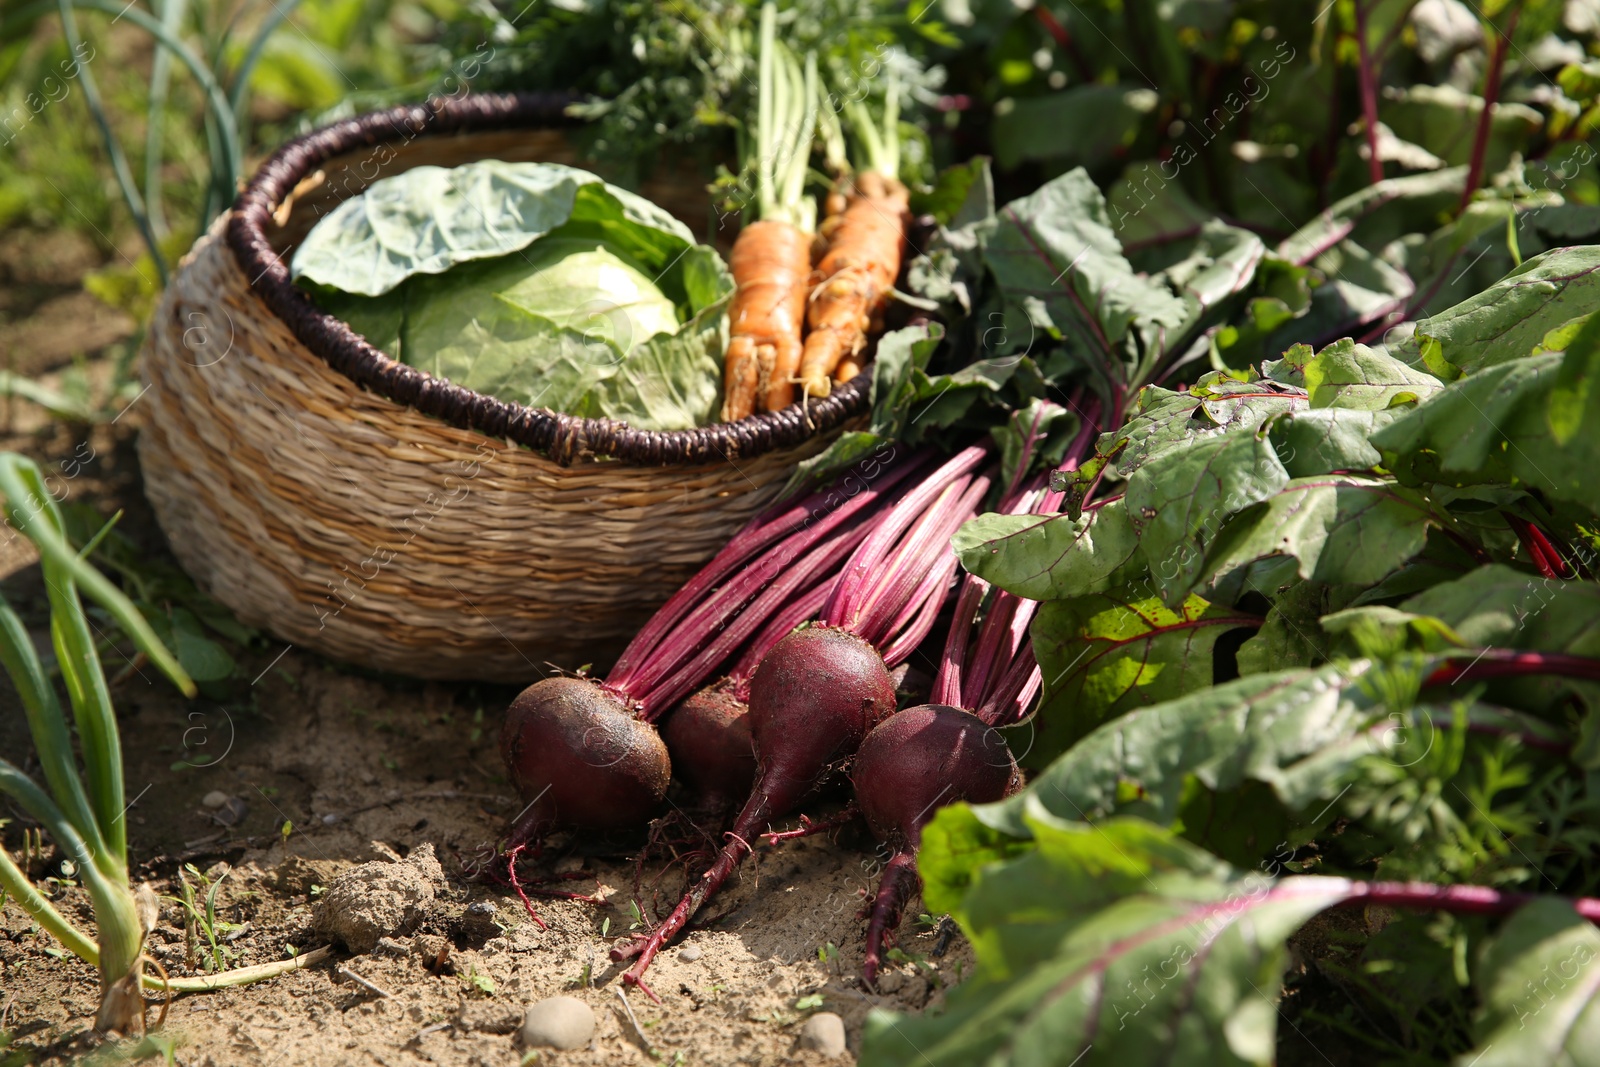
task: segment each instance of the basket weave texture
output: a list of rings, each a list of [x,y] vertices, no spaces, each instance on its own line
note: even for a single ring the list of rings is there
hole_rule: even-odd
[[[434,679],[531,680],[551,663],[565,667],[604,661],[786,481],[797,462],[822,450],[865,403],[865,390],[843,390],[807,424],[795,410],[704,430],[659,434],[501,404],[401,367],[313,307],[287,280],[286,254],[332,200],[410,166],[491,157],[574,161],[549,116],[561,113],[544,101],[497,97],[457,100],[352,120],[285,146],[184,260],[158,307],[144,350],[143,425],[139,446],[147,494],[176,555],[199,585],[245,620],[293,644],[371,668]],[[404,131],[377,166],[371,150],[391,128]]]

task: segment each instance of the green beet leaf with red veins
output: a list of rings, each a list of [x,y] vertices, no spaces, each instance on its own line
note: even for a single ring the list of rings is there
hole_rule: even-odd
[[[1025,791],[995,804],[944,808],[923,831],[920,865],[929,910],[949,910],[975,943],[979,970],[942,1008],[917,1019],[877,1012],[867,1028],[864,1063],[1031,1064],[1183,1062],[1270,1063],[1287,1048],[1277,1023],[1291,945],[1348,904],[1384,904],[1394,928],[1366,941],[1351,995],[1398,1011],[1461,1004],[1455,1022],[1436,1025],[1430,1050],[1464,1063],[1514,1054],[1547,1062],[1595,1063],[1600,984],[1580,977],[1599,940],[1593,847],[1600,842],[1600,493],[1585,474],[1600,467],[1600,404],[1591,388],[1599,329],[1582,291],[1600,258],[1578,246],[1536,255],[1484,293],[1421,321],[1404,344],[1299,346],[1250,368],[1217,368],[1176,389],[1148,383],[1126,397],[1126,417],[1067,459],[1054,480],[1067,499],[1060,515],[988,514],[966,525],[954,541],[966,569],[1006,591],[1043,601],[1031,627],[1045,690],[1034,718],[1011,730],[1010,747],[1035,773]],[[1089,255],[1064,307],[1111,309],[1130,278],[1116,262],[1097,278]],[[1158,337],[1169,305],[1147,302],[1111,336]],[[1112,390],[1128,363],[1096,359],[1095,341],[1081,355]],[[1566,966],[1548,992],[1536,984],[1548,966]],[[1446,981],[1422,986],[1431,959]]]
[[[984,321],[1004,324],[1002,355],[1029,362],[1075,417],[1052,484],[1064,497],[1059,514],[987,513],[964,526],[954,542],[966,570],[1004,591],[1041,602],[1030,628],[1044,687],[1035,715],[1005,733],[1030,782],[1006,800],[944,808],[922,829],[918,867],[929,912],[949,912],[975,945],[977,970],[925,1014],[874,1011],[865,1031],[863,1064],[1307,1063],[1320,1036],[1426,1062],[1600,1064],[1600,931],[1600,494],[1600,282],[1600,249],[1542,241],[1515,220],[1539,208],[1510,199],[1495,209],[1500,242],[1526,235],[1495,279],[1413,287],[1396,316],[1367,314],[1361,287],[1407,261],[1365,240],[1425,205],[1461,199],[1466,167],[1377,182],[1268,248],[1202,212],[1180,248],[1160,258],[1117,227],[1118,191],[1106,202],[1084,172],[1071,172],[980,221],[944,231],[922,266],[944,265],[924,291],[952,308],[951,334],[981,338]],[[1471,198],[1428,243],[1436,266],[1483,239],[1489,197]],[[1424,135],[1420,116],[1445,104],[1413,89],[1406,135]]]

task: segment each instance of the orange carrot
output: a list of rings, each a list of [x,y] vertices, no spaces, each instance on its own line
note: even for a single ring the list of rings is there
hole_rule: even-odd
[[[824,219],[818,224],[817,232],[824,245],[823,251],[826,252],[826,244],[831,241],[838,227],[842,222],[844,214],[849,204],[847,192],[848,184],[845,179],[839,178],[824,197]]]
[[[807,396],[826,397],[832,389],[831,376],[845,359],[853,359],[864,350],[870,332],[880,328],[883,310],[900,269],[904,249],[908,210],[908,191],[898,180],[873,171],[860,174],[818,269],[807,316],[810,327],[799,368],[799,379]]]
[[[790,405],[801,358],[805,306],[810,284],[815,203],[803,193],[811,142],[817,119],[818,81],[816,56],[808,53],[804,66],[776,39],[776,4],[769,0],[761,7],[757,105],[747,166],[754,170],[759,221],[748,224],[737,237],[728,262],[735,289],[729,312],[730,342],[726,356],[723,422],[737,421],[761,410],[776,410]]]
[[[811,234],[783,221],[761,220],[744,227],[736,240],[728,262],[736,288],[729,314],[731,338],[726,357],[723,421],[734,421],[760,410],[777,410],[793,402],[793,384],[801,359],[801,335],[811,267]]]
[[[731,338],[725,356],[724,402],[721,413],[722,422],[732,422],[753,414],[759,393],[760,359],[755,342],[748,336]]]

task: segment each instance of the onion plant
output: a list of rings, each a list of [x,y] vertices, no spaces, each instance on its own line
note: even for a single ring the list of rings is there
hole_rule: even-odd
[[[123,772],[119,733],[108,686],[80,593],[105,609],[143,654],[189,697],[195,695],[194,683],[130,600],[86,560],[99,536],[79,553],[65,537],[63,519],[38,467],[24,456],[0,453],[0,491],[6,520],[37,547],[50,609],[50,635],[71,714],[71,721],[18,613],[0,596],[0,659],[24,710],[44,781],[41,785],[10,761],[0,757],[0,788],[45,829],[89,895],[95,919],[95,938],[78,929],[30,882],[24,869],[0,846],[0,887],[68,950],[99,969],[102,983],[95,1028],[106,1033],[126,1034],[143,1030],[144,990],[197,991],[258,980],[318,961],[326,951],[197,979],[159,977],[145,973],[144,941],[159,916],[156,897],[148,885],[132,886],[129,877]]]
[[[183,66],[199,87],[205,102],[204,127],[210,160],[207,193],[197,227],[202,234],[215,216],[227,207],[243,171],[250,81],[271,37],[298,6],[300,0],[275,3],[273,11],[247,40],[236,39],[232,20],[221,37],[204,55],[187,44],[179,33],[190,8],[186,0],[157,0],[155,16],[139,7],[105,0],[32,0],[0,14],[0,42],[23,38],[41,18],[56,15],[73,56],[81,54],[82,41],[76,19],[77,11],[97,12],[133,26],[148,35],[155,49],[149,82],[144,187],[140,188],[104,101],[90,63],[81,64],[76,71],[83,97],[100,137],[117,188],[164,283],[170,272],[162,237],[168,228],[162,204],[162,171],[163,128],[174,59]],[[234,51],[242,52],[244,59],[232,70],[225,70],[224,56]]]

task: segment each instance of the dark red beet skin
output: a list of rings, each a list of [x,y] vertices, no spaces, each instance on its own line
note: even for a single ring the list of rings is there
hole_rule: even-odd
[[[871,913],[862,974],[867,984],[874,982],[886,937],[897,924],[902,908],[918,888],[914,854],[923,827],[941,807],[961,801],[989,804],[1022,788],[1020,771],[1001,734],[969,712],[947,705],[925,705],[904,710],[877,726],[860,745],[851,771],[857,804],[874,835],[892,849]]]
[[[757,780],[724,845],[708,870],[692,884],[669,917],[647,937],[613,950],[612,959],[636,958],[623,980],[649,990],[641,979],[658,951],[677,935],[750,850],[749,842],[775,817],[793,808],[819,781],[831,765],[851,755],[872,727],[895,712],[895,686],[880,655],[869,643],[845,630],[818,626],[785,635],[763,658],[750,682],[749,717],[757,760]]]
[[[678,775],[694,789],[709,806],[730,807],[749,794],[758,769],[747,704],[736,693],[738,686],[728,678],[690,696],[669,715],[661,732]]]
[[[916,847],[922,827],[940,807],[961,801],[994,802],[1022,787],[1019,769],[1002,735],[970,713],[948,705],[922,705],[899,712],[872,730],[858,749],[851,773],[857,802],[868,825],[876,837],[897,850]]]
[[[549,827],[566,826],[605,830],[636,827],[648,821],[665,796],[671,772],[667,749],[654,727],[635,718],[619,699],[589,679],[560,677],[545,679],[525,689],[509,707],[501,736],[501,753],[510,778],[529,807],[512,833],[522,839]]]
[[[872,728],[895,712],[895,685],[877,650],[860,637],[843,629],[815,626],[787,635],[763,658],[750,682],[751,729],[759,759],[760,788],[770,797],[766,818],[780,815],[799,802],[831,764],[852,754]]]

